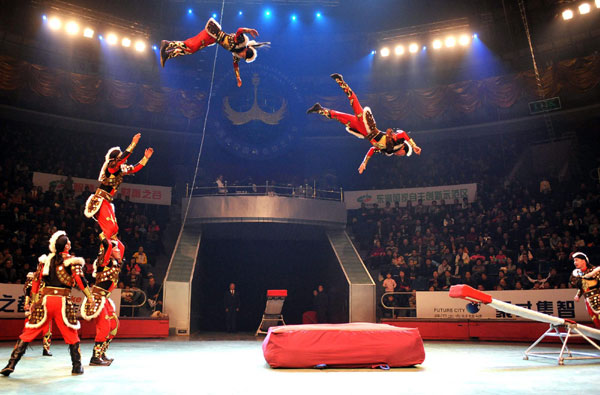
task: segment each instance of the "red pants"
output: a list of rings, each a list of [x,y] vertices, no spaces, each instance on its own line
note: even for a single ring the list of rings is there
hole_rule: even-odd
[[[192,54],[197,51],[213,44],[216,42],[216,39],[210,36],[206,30],[203,30],[195,36],[184,41],[184,43],[191,51]]]
[[[359,101],[354,92],[349,99],[353,109],[354,115],[349,114],[333,110],[329,110],[331,118],[336,119],[345,126],[350,128],[358,132],[366,137],[369,134],[363,122],[363,109],[359,102]]]
[[[104,265],[106,265],[110,259],[112,252],[112,246],[111,239],[116,240],[121,253],[122,258],[124,255],[124,245],[116,237],[119,230],[114,210],[112,204],[105,199],[103,199],[101,206],[95,217],[104,235],[109,242],[107,249],[104,255]]]
[[[595,313],[592,309],[587,300],[585,302],[587,310],[596,328],[600,328],[600,315]]]
[[[112,306],[112,303],[107,299],[104,304],[104,306],[98,317],[95,318],[96,334],[95,338],[95,342],[103,342],[107,340],[113,339],[116,334],[118,327],[118,319]]]
[[[46,298],[46,320],[43,325],[37,328],[29,328],[25,327],[19,338],[25,342],[31,342],[38,336],[43,333],[47,333],[52,320],[54,320],[66,344],[74,344],[80,341],[77,330],[69,327],[64,323],[62,314],[63,300],[64,296],[57,296],[49,295],[44,298]]]

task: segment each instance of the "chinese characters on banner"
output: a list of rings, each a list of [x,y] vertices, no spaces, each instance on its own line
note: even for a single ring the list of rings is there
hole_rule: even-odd
[[[162,205],[171,205],[171,187],[149,185],[122,183],[116,195],[121,195],[122,200],[129,196],[130,201],[134,203],[140,203]],[[45,192],[52,185],[57,192],[62,191],[65,187],[66,176],[52,174],[46,173],[34,172],[33,177],[33,182],[34,186],[41,186]],[[81,194],[86,188],[93,194],[99,184],[99,181],[90,179],[78,178],[72,178],[75,195]]]
[[[493,298],[522,307],[561,318],[584,322],[590,320],[583,300],[575,302],[573,298],[578,290],[572,289],[551,289],[546,290],[504,291],[487,291]],[[477,312],[473,314],[469,313],[466,307],[469,302],[461,299],[450,298],[447,292],[417,292],[417,318],[438,319],[492,319],[515,320],[524,320],[524,318],[505,313],[482,304],[478,305]]]
[[[23,284],[4,284],[0,283],[0,318],[25,318],[25,297],[23,291]],[[84,297],[82,292],[74,289],[71,294],[72,301],[75,305],[76,311],[79,312],[79,309]],[[114,303],[116,308],[115,310],[118,315],[120,309],[121,289],[114,289],[110,298]]]
[[[473,183],[471,184],[449,185],[444,186],[400,189],[375,190],[347,191],[344,192],[344,199],[348,210],[361,208],[361,203],[365,203],[368,207],[376,203],[381,207],[385,206],[385,202],[390,202],[393,207],[397,201],[401,207],[405,207],[410,200],[414,207],[420,199],[425,206],[430,206],[434,200],[439,205],[441,200],[444,200],[446,204],[452,204],[456,199],[462,203],[463,198],[467,198],[469,203],[476,200],[477,190],[477,184]]]

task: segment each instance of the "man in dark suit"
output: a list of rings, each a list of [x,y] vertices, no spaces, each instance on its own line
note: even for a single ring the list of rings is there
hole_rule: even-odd
[[[225,293],[224,299],[224,303],[226,315],[226,328],[227,332],[237,332],[236,322],[237,318],[237,314],[239,311],[240,304],[240,300],[239,295],[235,288],[235,283],[230,283],[229,288]]]

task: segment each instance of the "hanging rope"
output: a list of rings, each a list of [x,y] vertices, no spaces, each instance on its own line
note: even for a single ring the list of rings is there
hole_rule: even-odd
[[[525,32],[527,37],[529,48],[530,53],[532,60],[534,72],[535,77],[538,90],[538,94],[540,99],[546,99],[541,78],[537,64],[533,47],[532,40],[527,19],[526,8],[524,0],[519,0],[518,2],[522,20]],[[543,117],[548,134],[548,137],[554,138],[554,131],[553,124],[551,118],[545,110],[543,116]]]
[[[201,141],[199,150],[191,188],[190,193],[187,200],[186,207],[181,230],[185,226],[193,193],[195,187],[199,166],[201,155],[202,155],[204,142],[208,117],[210,110],[216,67],[219,45],[216,45],[215,53],[211,78],[209,93],[207,101],[207,108],[204,121],[203,126]],[[219,23],[222,25],[223,16],[225,0],[223,0],[222,3]]]
[[[207,99],[207,107],[202,131],[202,135],[195,168],[191,189],[186,203],[185,213],[180,230],[180,234],[185,226],[194,189],[199,168],[200,159],[202,155],[204,142],[205,140],[206,129],[210,108],[214,83],[216,66],[219,50],[219,45],[215,45],[215,53],[208,98]],[[220,13],[220,18],[219,23],[222,25],[223,16],[225,0],[223,0]],[[158,294],[161,293],[167,280],[167,276],[164,277],[160,288]],[[171,262],[169,264],[170,267]]]

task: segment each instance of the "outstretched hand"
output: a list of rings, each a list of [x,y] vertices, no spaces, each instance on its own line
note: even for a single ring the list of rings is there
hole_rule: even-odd
[[[153,154],[153,148],[147,148],[145,151],[145,157],[149,159]]]
[[[242,86],[242,80],[238,78],[237,81],[237,86],[240,87]]]
[[[132,142],[137,144],[139,141],[141,137],[141,133],[138,133],[133,137]]]
[[[362,174],[366,168],[366,163],[362,162],[358,169],[359,174]]]
[[[415,154],[420,155],[421,153],[421,148],[417,146],[415,146],[413,150]]]
[[[247,34],[248,33],[254,38],[258,37],[259,34],[257,30],[255,29],[246,29]]]

